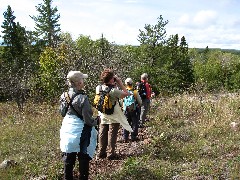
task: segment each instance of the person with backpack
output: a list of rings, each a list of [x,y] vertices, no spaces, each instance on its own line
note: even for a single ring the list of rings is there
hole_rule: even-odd
[[[150,106],[150,101],[152,92],[151,91],[151,86],[148,81],[148,75],[147,73],[143,73],[141,76],[141,83],[140,81],[137,85],[137,88],[142,100],[142,103],[140,111],[139,128],[144,127],[144,124],[147,118],[147,113],[149,112]]]
[[[133,131],[131,134],[131,141],[137,141],[138,139],[138,126],[139,120],[137,114],[137,108],[138,106],[141,107],[142,101],[140,96],[137,90],[133,88],[133,82],[131,78],[127,78],[125,81],[125,83],[126,87],[130,94],[130,95],[124,98],[123,101],[123,110],[126,117],[133,130]],[[123,129],[123,139],[126,144],[129,140],[129,131],[128,131],[125,129]]]
[[[75,165],[76,157],[78,158],[79,164],[80,177],[79,179],[83,180],[87,180],[89,175],[89,162],[93,157],[96,149],[97,141],[97,133],[95,127],[98,122],[98,118],[93,118],[93,112],[88,97],[83,90],[84,86],[84,79],[89,76],[79,71],[70,71],[67,76],[67,80],[69,88],[68,91],[63,93],[60,98],[60,112],[63,117],[62,125],[60,131],[60,147],[62,154],[64,165],[64,180],[73,180],[73,170]]]
[[[103,158],[107,158],[111,160],[115,159],[117,158],[117,154],[115,152],[118,132],[120,124],[129,131],[132,132],[131,126],[128,123],[126,118],[123,113],[119,104],[118,100],[123,98],[129,95],[129,93],[119,77],[117,77],[111,69],[104,69],[102,73],[100,78],[102,82],[102,84],[96,87],[96,95],[104,93],[106,95],[104,96],[100,96],[99,100],[102,102],[101,99],[109,99],[110,101],[111,102],[103,103],[99,103],[101,104],[105,106],[106,106],[110,103],[111,108],[115,109],[109,113],[105,113],[107,112],[102,110],[108,108],[106,107],[98,108],[100,117],[99,136],[98,153],[97,158],[101,159]],[[107,152],[107,147],[109,147],[109,152]]]

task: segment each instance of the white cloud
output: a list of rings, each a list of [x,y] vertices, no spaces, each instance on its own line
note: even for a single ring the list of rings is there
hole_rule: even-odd
[[[135,0],[127,0],[123,2],[127,3],[137,3],[139,1]]]
[[[136,33],[137,33],[135,28],[130,26],[127,22],[123,21],[119,21],[114,24],[113,25],[111,29],[110,27],[107,31],[107,34],[114,36],[110,39],[113,39],[111,40],[117,42],[121,44],[133,44],[133,41],[135,46],[137,43],[137,38]]]
[[[20,0],[22,1],[14,0],[1,0],[1,4],[0,11],[5,11],[7,10],[7,6],[10,5],[13,11],[18,14],[19,13],[23,13],[27,12],[29,15],[33,14],[36,10],[35,6],[36,6],[41,3],[43,2],[40,0],[28,1],[30,0]]]
[[[212,24],[214,24],[217,18],[217,13],[216,11],[208,10],[203,10],[201,11],[200,11],[195,15],[193,19],[193,23],[197,26],[206,26]]]
[[[179,26],[180,25],[184,25],[189,23],[190,21],[190,16],[188,14],[185,14],[181,15],[178,21]]]

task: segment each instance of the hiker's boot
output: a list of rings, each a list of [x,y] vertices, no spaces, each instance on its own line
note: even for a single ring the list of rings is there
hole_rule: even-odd
[[[75,165],[76,153],[63,153],[62,156],[63,156],[64,166],[64,180],[73,180],[73,169]]]
[[[80,159],[79,162],[79,166],[80,178],[78,179],[83,180],[88,180],[89,172],[89,161],[91,160],[87,159]]]
[[[64,163],[64,180],[73,180],[73,169],[74,165],[70,163]]]

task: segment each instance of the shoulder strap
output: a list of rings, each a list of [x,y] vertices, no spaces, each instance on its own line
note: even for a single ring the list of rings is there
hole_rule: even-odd
[[[69,96],[68,92],[64,92],[66,93],[64,95],[68,104],[68,106],[71,105],[75,97],[80,94],[84,94],[85,93],[79,92],[74,94],[70,100],[70,96]]]
[[[99,93],[98,91],[99,95],[102,91],[102,85],[99,85],[99,90],[98,88]]]
[[[107,90],[102,90],[102,85],[101,88],[101,92],[109,93],[113,88],[115,86],[109,85],[105,85],[108,87]]]
[[[69,106],[74,110],[78,117],[82,119],[83,121],[83,116],[78,113],[73,106],[72,103],[75,97],[80,94],[84,94],[84,92],[79,92],[74,94],[70,100],[70,98],[68,92],[65,92],[65,97],[68,103],[67,111],[69,107]]]
[[[108,94],[111,90],[112,90],[114,86],[109,86]]]

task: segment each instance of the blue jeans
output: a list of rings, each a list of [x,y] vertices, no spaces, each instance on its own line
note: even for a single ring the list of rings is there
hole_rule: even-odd
[[[150,103],[150,99],[143,99],[142,102],[141,110],[140,117],[140,125],[143,125],[145,122],[148,111],[149,113]]]
[[[131,134],[131,139],[134,140],[135,140],[138,134],[138,124],[139,120],[137,116],[137,111],[136,110],[129,112],[125,111],[125,115],[127,119],[129,124],[133,130],[133,132]],[[129,136],[129,131],[128,131],[125,129],[123,129],[123,136],[124,140],[128,140]]]

